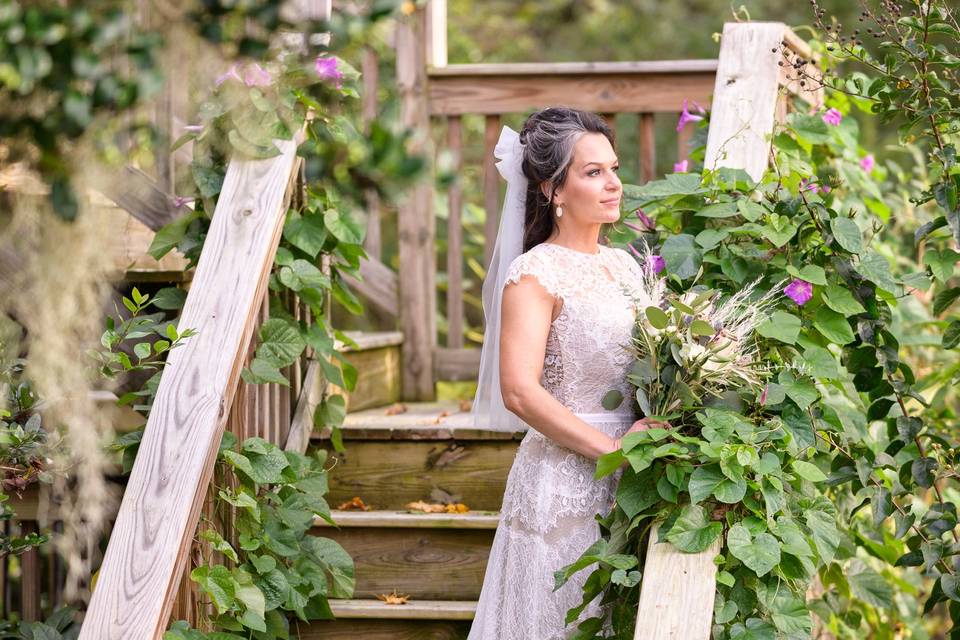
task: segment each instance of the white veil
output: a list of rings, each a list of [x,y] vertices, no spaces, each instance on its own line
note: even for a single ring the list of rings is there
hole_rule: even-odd
[[[500,218],[498,232],[491,260],[482,288],[482,297],[485,320],[485,329],[481,355],[477,390],[471,411],[475,427],[495,431],[525,431],[530,427],[504,406],[500,388],[499,357],[501,302],[504,283],[510,265],[514,259],[522,253],[527,180],[522,171],[524,147],[517,132],[504,125],[494,151],[495,157],[499,159],[496,166],[500,174],[508,182]]]

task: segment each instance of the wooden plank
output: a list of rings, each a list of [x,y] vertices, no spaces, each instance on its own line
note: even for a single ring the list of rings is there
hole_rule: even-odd
[[[640,178],[643,184],[656,178],[656,152],[655,129],[654,113],[639,113],[639,172]]]
[[[437,380],[456,381],[463,381],[476,380],[479,374],[480,354],[480,348],[458,348],[460,349],[438,347],[434,350],[435,360],[435,376]]]
[[[365,302],[379,311],[393,317],[399,316],[400,307],[398,291],[398,276],[392,269],[385,265],[378,258],[360,258],[359,279],[347,274],[340,274],[351,289],[363,297]]]
[[[376,51],[371,46],[364,46],[361,59],[361,79],[362,83],[361,98],[361,116],[365,131],[369,133],[370,124],[377,116],[378,111],[377,98],[377,91],[379,84],[379,65]],[[382,256],[381,203],[376,189],[367,189],[365,193],[367,204],[367,219],[366,234],[364,238],[364,249],[370,258],[379,261]]]
[[[499,513],[495,511],[472,511],[465,513],[450,514],[446,513],[431,513],[393,510],[355,511],[334,510],[331,514],[338,528],[360,528],[415,529],[421,528],[434,529],[472,529],[495,530],[499,522]],[[325,519],[316,516],[314,526],[320,529],[333,527]],[[328,535],[321,531],[316,531],[315,535]]]
[[[469,412],[469,405],[461,406],[456,402],[445,401],[430,403],[406,403],[389,407],[372,408],[347,414],[342,429],[344,440],[521,440],[526,432],[511,433],[474,427],[474,418]],[[321,439],[328,437],[326,429],[315,435]]]
[[[336,385],[329,384],[329,394],[339,393],[345,397],[347,411],[354,411],[394,404],[400,399],[400,385],[401,349],[397,346],[385,346],[377,348],[350,352],[347,359],[358,371],[356,385],[353,391],[348,391]]]
[[[364,640],[462,640],[467,637],[470,626],[469,621],[417,620],[360,620],[344,619],[344,620],[313,622],[308,625],[296,623],[299,640],[356,640],[360,637]]]
[[[463,200],[462,185],[456,176],[448,189],[448,207],[447,278],[448,282],[447,293],[447,348],[462,348],[464,343],[463,274],[463,245],[462,212]],[[447,146],[452,156],[452,168],[455,176],[461,175],[463,161],[462,144],[462,122],[460,116],[451,116],[447,118],[448,136]]]
[[[747,23],[725,23],[723,32],[704,167],[712,169],[721,166],[743,169],[757,180],[767,167],[770,143],[765,137],[772,131],[778,87],[779,68],[777,64],[781,57],[779,47],[786,25],[776,22],[751,22]]]
[[[162,188],[148,175],[136,167],[125,166],[115,178],[106,182],[101,187],[101,192],[136,219],[155,232],[185,213],[187,210],[174,206],[174,198],[171,192]]]
[[[778,47],[785,29],[784,23],[726,23],[723,30],[705,164],[709,168],[721,167],[742,168],[758,180],[767,166],[770,143],[767,138],[772,130],[778,87]],[[657,527],[651,533],[643,574],[634,640],[661,640],[667,638],[690,640],[706,640],[710,637],[716,581],[716,566],[713,561],[721,546],[721,539],[704,552],[693,554],[680,553],[671,543],[657,543]]]
[[[42,619],[41,604],[41,571],[39,550],[35,547],[20,556],[20,613],[24,621],[32,622]],[[39,533],[39,528],[37,522],[28,520],[20,522],[20,534],[25,537],[35,533]]]
[[[436,290],[435,221],[432,209],[433,185],[432,180],[422,180],[408,191],[398,207],[398,235],[400,307],[400,323],[404,336],[402,379],[403,396],[410,400],[429,400],[435,397],[432,350],[436,343]],[[423,7],[417,7],[412,14],[399,20],[396,25],[396,72],[401,124],[415,132],[409,151],[430,158],[430,121],[427,102],[427,81],[424,45],[425,17]]]
[[[719,539],[706,551],[694,554],[680,552],[670,543],[657,543],[659,525],[654,525],[651,530],[643,576],[635,635],[633,640],[693,640],[710,638],[710,629],[713,617],[716,569],[713,559],[720,551]]]
[[[485,119],[484,143],[483,186],[485,218],[484,227],[484,268],[489,267],[498,231],[500,208],[500,185],[501,177],[496,167],[496,159],[494,155],[494,151],[501,132],[501,120],[499,115],[487,115]]]
[[[407,503],[419,500],[430,500],[432,491],[437,488],[458,496],[470,509],[485,511],[500,510],[506,480],[519,443],[511,440],[447,441],[414,441],[410,440],[372,441],[357,440],[351,442],[343,454],[334,453],[328,440],[317,443],[338,461],[329,474],[329,503],[334,507],[357,496],[374,509],[403,509]]]
[[[476,602],[443,600],[430,601],[426,600],[413,600],[405,605],[388,605],[379,600],[347,599],[331,599],[330,604],[335,616],[346,619],[357,618],[399,619],[430,620],[434,619],[447,620],[472,620],[476,610]]]
[[[386,531],[378,527],[341,529],[329,528],[317,530],[315,534],[337,541],[354,561],[356,581],[354,598],[375,598],[394,589],[417,600],[426,599],[477,600],[479,596],[494,534],[491,529],[397,528]]]
[[[426,4],[426,63],[429,68],[440,68],[447,65],[447,0],[428,0]]]
[[[442,77],[468,77],[525,75],[529,76],[566,75],[677,74],[715,73],[717,68],[717,59],[700,59],[640,61],[556,62],[449,64],[442,68],[432,68],[429,72],[432,79]]]
[[[402,332],[396,331],[344,331],[343,333],[356,343],[356,347],[342,342],[338,339],[335,339],[335,349],[340,352],[345,353],[352,353],[365,350],[402,345]]]
[[[695,100],[704,106],[709,105],[716,72],[711,70],[674,73],[575,74],[539,75],[514,74],[496,75],[439,75],[431,73],[429,87],[429,110],[432,115],[442,116],[447,115],[521,113],[557,104],[603,113],[674,112],[680,107],[684,98]]]
[[[313,418],[317,406],[322,398],[325,380],[321,374],[319,364],[315,361],[310,361],[303,383],[303,390],[298,399],[284,448],[288,451],[304,453],[308,446],[314,423]]]
[[[178,581],[184,570],[221,437],[239,380],[239,374],[280,237],[291,179],[295,177],[297,141],[276,141],[281,155],[267,160],[231,161],[201,257],[178,326],[199,332],[170,354],[127,487],[80,636],[81,640],[159,639],[167,626]]]

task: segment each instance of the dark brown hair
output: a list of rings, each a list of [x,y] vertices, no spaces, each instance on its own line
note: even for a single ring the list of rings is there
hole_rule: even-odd
[[[525,147],[522,169],[528,181],[528,186],[525,201],[525,219],[523,245],[524,252],[548,239],[556,226],[555,212],[552,197],[556,190],[565,183],[569,167],[573,159],[575,142],[586,133],[599,133],[605,135],[615,150],[615,134],[602,118],[590,112],[564,107],[549,107],[529,115],[519,135]],[[544,182],[550,183],[550,197],[545,196],[539,186]]]

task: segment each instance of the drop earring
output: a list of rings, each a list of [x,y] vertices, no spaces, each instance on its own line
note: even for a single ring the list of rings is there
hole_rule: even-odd
[[[562,206],[558,205],[556,208],[556,215],[558,218],[563,216],[563,211]]]

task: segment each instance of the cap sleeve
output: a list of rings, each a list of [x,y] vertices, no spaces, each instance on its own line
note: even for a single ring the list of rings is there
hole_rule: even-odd
[[[533,249],[516,257],[511,263],[504,281],[504,285],[518,282],[525,276],[533,276],[543,288],[551,295],[557,298],[563,298],[560,277],[555,266],[548,261],[543,253]]]

